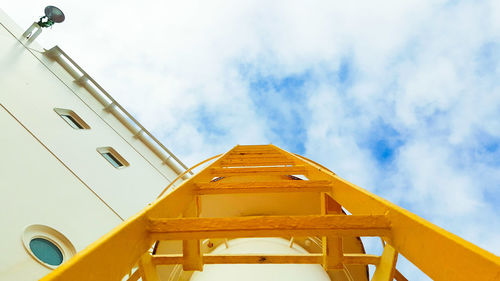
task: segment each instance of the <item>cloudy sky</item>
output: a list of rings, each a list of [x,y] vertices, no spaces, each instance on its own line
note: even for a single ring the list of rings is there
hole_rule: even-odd
[[[499,255],[500,245],[500,1],[434,1],[418,0],[396,1],[77,1],[55,1],[48,3],[34,1],[3,1],[2,8],[20,25],[27,28],[41,14],[46,3],[58,6],[66,13],[67,21],[43,32],[39,41],[47,48],[58,44],[143,124],[189,166],[238,144],[275,144],[287,150],[304,155],[328,167],[339,175]],[[428,280],[417,270],[403,261],[398,266],[413,280]]]

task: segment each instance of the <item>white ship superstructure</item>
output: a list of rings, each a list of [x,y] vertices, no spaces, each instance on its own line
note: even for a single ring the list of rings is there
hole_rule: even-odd
[[[0,222],[2,226],[0,247],[5,254],[0,257],[0,280],[37,280],[79,251],[154,200],[167,185],[187,168],[127,112],[91,77],[57,46],[47,51],[34,41],[23,36],[24,31],[0,10],[0,129],[0,172],[2,196]],[[49,246],[48,256],[36,252]]]

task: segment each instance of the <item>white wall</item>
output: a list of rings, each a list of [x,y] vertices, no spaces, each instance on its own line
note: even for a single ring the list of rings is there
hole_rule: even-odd
[[[62,68],[54,62],[42,57],[35,52],[29,51],[4,29],[0,29],[0,66],[2,70],[0,77],[0,102],[25,126],[31,131],[72,170],[123,217],[128,217],[137,212],[153,200],[169,182],[177,175],[165,165],[158,167],[161,163],[160,158],[155,159],[151,151],[138,141],[125,135],[131,133],[110,114],[104,111],[101,106],[91,102],[92,96],[82,88],[78,86],[62,74]],[[73,110],[91,126],[91,130],[73,130],[53,111],[55,107]],[[110,146],[116,150],[131,164],[128,168],[116,169],[111,166],[97,153],[96,148]],[[87,104],[81,98],[82,93],[75,93],[74,87],[87,94]],[[61,74],[57,76],[53,73]]]
[[[78,252],[120,223],[122,219],[131,216],[152,202],[177,174],[141,142],[133,138],[133,134],[111,114],[104,111],[102,106],[83,88],[74,83],[70,75],[57,63],[44,56],[35,41],[28,49],[16,39],[22,31],[0,10],[0,104],[0,223],[2,227],[0,243],[0,280],[37,280],[50,270],[33,259],[24,248],[21,238],[25,227],[34,224],[47,225],[61,232],[72,242]],[[55,112],[54,108],[72,109],[90,126],[91,130],[74,130]],[[131,164],[127,167],[118,170],[108,163],[95,149],[109,146],[113,148]]]
[[[67,237],[79,251],[121,222],[121,220],[60,162],[45,148],[3,108],[0,108],[0,122],[2,129],[0,136],[0,190],[1,194],[0,199],[1,212],[0,216],[1,234],[0,247],[3,253],[0,257],[0,280],[35,280],[47,273],[49,269],[36,262],[25,250],[21,240],[24,228],[33,224],[42,224],[55,228]]]

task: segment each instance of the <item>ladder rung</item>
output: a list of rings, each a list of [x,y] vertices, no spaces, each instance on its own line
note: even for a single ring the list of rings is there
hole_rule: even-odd
[[[329,192],[331,189],[331,181],[326,181],[286,180],[287,181],[267,182],[229,182],[199,183],[194,185],[198,188],[194,190],[198,194],[219,194],[242,193],[262,193],[285,192]]]
[[[380,260],[380,256],[368,254],[347,253],[346,252],[343,256],[342,263],[345,264],[353,264],[362,265],[371,264],[376,265],[378,264]]]
[[[212,174],[219,176],[248,174],[261,173],[271,174],[292,175],[304,175],[308,172],[304,166],[292,166],[290,167],[251,167],[231,168],[227,168],[215,167],[211,169]]]
[[[280,158],[272,159],[261,159],[257,158],[249,159],[233,158],[235,159],[223,159],[220,163],[224,166],[266,166],[287,165],[294,165],[294,161],[287,159]]]
[[[321,254],[288,255],[270,255],[208,255],[204,256],[204,262],[207,264],[317,264],[322,258]]]
[[[282,151],[281,150],[274,147],[265,146],[263,147],[236,147],[228,152],[231,153],[239,153],[244,152],[242,153],[251,152],[267,152],[278,153],[282,153]]]
[[[263,144],[265,145],[238,145],[234,147],[234,150],[245,149],[276,149],[276,147],[272,145],[268,144]]]
[[[287,255],[271,255],[267,254],[263,255],[214,255],[211,254],[203,256],[203,263],[206,264],[320,264],[322,260],[322,255],[320,254]],[[166,265],[179,264],[184,261],[184,257],[181,255],[153,255],[153,262],[157,265]]]
[[[208,254],[203,256],[203,263],[206,264],[322,264],[323,254],[285,255],[271,255],[267,254],[259,255],[222,255]],[[361,265],[372,264],[377,265],[380,259],[380,256],[364,254],[344,254],[343,261],[344,264],[354,264]],[[152,262],[156,265],[167,265],[180,264],[184,263],[185,258],[181,255],[174,254],[176,255],[152,255]]]
[[[294,161],[284,155],[270,156],[253,155],[249,156],[249,155],[245,156],[239,155],[228,155],[221,159],[221,161],[262,161],[266,162],[279,161]]]
[[[260,151],[262,152],[245,152],[231,153],[227,154],[226,158],[227,157],[249,157],[247,158],[254,157],[259,157],[263,158],[268,157],[285,157],[285,155],[281,153],[277,152],[264,152]]]
[[[287,166],[292,166],[295,164],[292,162],[269,162],[245,163],[233,163],[221,162],[221,167],[229,168],[232,167],[268,167]]]
[[[236,147],[230,152],[239,152],[258,151],[271,151],[276,152],[280,150],[270,146],[265,145],[267,146],[242,146]]]
[[[241,152],[245,153],[249,152],[253,152],[276,153],[281,153],[279,150],[271,148],[256,148],[254,149],[235,149],[230,152],[231,153],[241,153]]]
[[[388,219],[383,215],[313,215],[309,216],[269,216],[247,217],[215,218],[173,218],[150,219],[148,228],[154,240],[176,240],[218,238],[255,237],[325,236],[390,236],[390,224]]]

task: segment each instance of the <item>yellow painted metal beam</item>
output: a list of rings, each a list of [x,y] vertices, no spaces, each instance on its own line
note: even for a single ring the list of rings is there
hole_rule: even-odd
[[[307,169],[303,166],[294,166],[290,167],[251,167],[231,168],[215,167],[211,169],[212,174],[216,176],[228,176],[235,175],[256,174],[279,175],[307,175]]]
[[[152,258],[150,254],[146,253],[141,256],[141,257],[139,261],[139,269],[141,270],[142,274],[142,280],[145,281],[160,281],[158,275],[156,268],[156,267],[152,262]]]
[[[342,236],[337,236],[333,237],[324,236],[322,239],[323,263],[323,268],[328,271],[329,270],[343,270],[343,257]],[[341,215],[342,211],[341,207],[331,196],[326,193],[321,193],[321,210],[323,215],[334,214]]]
[[[293,180],[288,180],[286,181],[262,182],[225,182],[221,181],[209,183],[200,183],[196,184],[195,192],[200,195],[213,194],[247,193],[265,193],[272,192],[270,193],[289,192],[329,192],[331,189],[331,182],[327,181],[315,181]]]
[[[270,150],[276,152],[276,151],[273,146],[267,145],[236,145],[233,151],[235,152],[248,151],[255,151],[264,150],[268,151]]]
[[[333,179],[333,184],[331,196],[352,214],[387,213],[391,223],[393,237],[390,242],[393,247],[426,274],[434,280],[444,281],[453,280],[459,281],[480,280],[487,280],[491,281],[500,279],[500,257],[493,254],[431,223],[404,209],[349,182],[337,176],[330,171],[300,157],[288,154],[295,157],[297,162],[303,165],[308,165],[310,178],[319,179]]]
[[[203,263],[199,240],[183,240],[183,252],[184,258],[182,263],[184,271],[191,271],[195,270],[199,271],[203,270]]]
[[[204,255],[203,258],[204,264],[317,264],[321,263],[322,255],[318,254],[290,255],[269,255]],[[185,257],[178,255],[158,255],[153,257],[154,263],[158,265],[165,265],[182,263]]]
[[[236,153],[234,152],[228,155],[229,160],[230,159],[234,157],[249,158],[256,158],[275,157],[281,157],[286,158],[286,155],[281,154],[283,153],[275,152],[274,152],[254,151],[250,152],[240,152]]]
[[[395,270],[397,259],[398,252],[390,245],[386,244],[382,253],[379,264],[377,266],[371,281],[392,281],[394,278]]]
[[[322,254],[283,255],[221,255],[207,254],[203,256],[203,264],[321,264],[323,259]],[[357,254],[345,254],[343,261],[346,264],[355,264],[360,265],[373,264],[375,265],[379,263],[380,257],[375,255]],[[153,263],[157,265],[165,265],[182,264],[185,259],[182,255],[154,255],[152,258]]]
[[[254,160],[261,160],[265,161],[272,160],[290,160],[291,158],[287,155],[279,153],[266,154],[258,153],[248,154],[242,153],[244,154],[241,153],[237,154],[231,154],[226,156],[225,159],[228,160],[237,160],[242,159],[251,161]]]
[[[196,239],[191,240],[183,240],[183,244],[182,248],[184,259],[182,264],[184,271],[192,271],[196,270],[199,271],[203,270],[203,266],[202,255],[201,251],[200,240]],[[187,217],[199,217],[201,210],[201,200],[199,196],[195,196],[195,200],[189,204],[189,208],[185,209],[184,216]]]
[[[151,219],[148,228],[154,238],[160,240],[196,239],[215,238],[258,237],[309,236],[337,236],[341,235],[350,236],[390,236],[390,224],[384,215],[349,216],[341,215],[312,215],[310,216],[267,216],[245,217],[217,218],[188,218],[166,219]]]
[[[221,162],[221,166],[225,167],[229,167],[252,166],[275,166],[282,165],[280,166],[290,165],[294,165],[294,162],[292,160],[280,158],[276,158],[275,160],[269,159],[264,160],[259,158],[245,159],[239,158],[235,158],[233,159],[225,159],[225,160]]]
[[[342,263],[347,265],[352,264],[365,265],[367,264],[376,265],[378,264],[380,260],[380,256],[367,254],[359,254],[345,253],[343,256]]]

